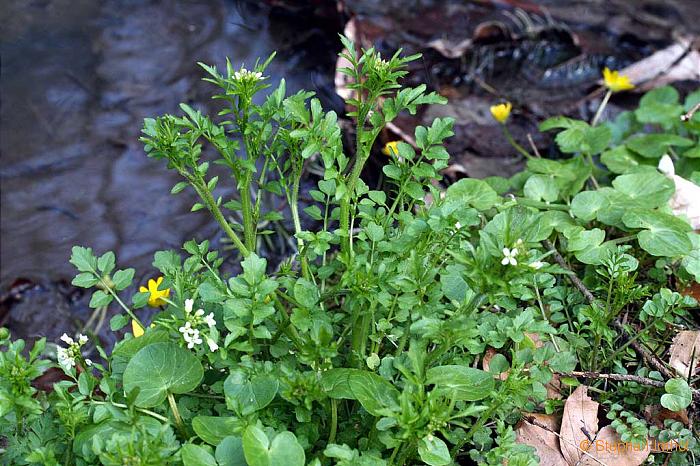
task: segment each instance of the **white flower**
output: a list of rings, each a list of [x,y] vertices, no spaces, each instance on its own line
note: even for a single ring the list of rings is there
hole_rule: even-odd
[[[211,338],[210,337],[206,337],[206,341],[208,346],[209,346],[210,352],[216,352],[219,348],[218,344]]]
[[[184,326],[180,327],[178,330],[185,335],[189,334],[192,331],[191,324],[189,321],[187,321]]]
[[[214,319],[214,315],[213,313],[209,313],[204,319],[204,322],[210,327],[214,327],[216,326],[216,322]]]
[[[545,264],[544,262],[540,261],[534,261],[530,263],[529,262],[528,266],[536,270],[537,270],[544,266]]]
[[[86,365],[88,366],[92,366],[92,364],[93,364],[91,360],[86,358],[85,361]]]
[[[192,312],[192,308],[194,303],[194,300],[192,299],[186,299],[185,302],[185,312],[186,314],[190,314]]]
[[[195,317],[200,317],[204,315],[204,311],[203,309],[199,309],[194,313]]]
[[[59,338],[68,345],[70,345],[74,344],[74,340],[65,333]]]
[[[82,334],[79,334],[78,336],[78,340],[81,346],[88,342],[88,337]]]
[[[242,67],[241,70],[234,72],[233,77],[236,81],[245,80],[258,81],[263,77],[261,72],[250,71]]]
[[[456,222],[455,224],[455,228],[457,229],[461,229],[462,227],[462,226],[460,222]]]
[[[523,241],[520,237],[516,242],[516,246],[521,246],[523,245]]]
[[[517,248],[510,249],[508,248],[503,248],[503,253],[504,257],[501,261],[502,265],[507,265],[509,264],[515,266],[517,265],[517,261],[515,257],[516,255],[517,257],[518,252]]]
[[[57,347],[57,359],[60,366],[67,370],[71,367],[75,366],[75,358],[71,356],[71,354],[67,348]]]

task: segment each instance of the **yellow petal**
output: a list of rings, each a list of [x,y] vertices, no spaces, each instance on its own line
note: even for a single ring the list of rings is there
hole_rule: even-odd
[[[138,338],[144,334],[144,330],[141,326],[137,321],[132,319],[132,332],[134,336],[134,337]]]
[[[163,282],[163,276],[161,276],[156,279],[156,285],[157,287],[161,285],[160,284]]]
[[[150,291],[144,286],[140,286],[139,289],[140,292],[144,293]]]
[[[399,141],[389,141],[391,142],[387,142],[381,152],[388,156],[397,156],[398,154],[398,145]]]
[[[496,105],[490,107],[490,111],[494,119],[500,123],[504,124],[508,118],[510,113],[512,109],[512,104],[509,102]]]

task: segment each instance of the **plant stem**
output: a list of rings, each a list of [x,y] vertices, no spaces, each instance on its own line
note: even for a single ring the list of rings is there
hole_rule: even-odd
[[[510,132],[505,124],[501,125],[504,134],[506,138],[511,145],[513,147],[522,155],[526,158],[530,159],[534,157],[525,149],[515,141]]]
[[[253,251],[256,249],[256,228],[257,226],[254,218],[252,201],[250,189],[250,177],[247,173],[244,177],[243,185],[240,191],[243,219],[244,235],[245,245],[248,250]]]
[[[591,126],[596,126],[600,118],[605,107],[606,107],[609,100],[612,94],[612,90],[608,90],[605,95],[601,103],[596,112],[592,121],[591,122]]]
[[[336,434],[337,430],[338,417],[337,406],[337,399],[331,399],[331,427],[329,435],[328,443],[330,444],[335,443]]]
[[[304,243],[300,236],[301,231],[302,231],[298,209],[298,197],[301,172],[301,167],[298,172],[294,174],[294,179],[291,196],[290,207],[296,234],[297,246],[298,253],[300,256],[302,274],[304,278],[309,279],[310,273],[308,263],[306,256],[301,254],[304,248]]]
[[[184,434],[184,427],[183,422],[176,404],[176,402],[172,393],[168,392],[167,396],[170,407],[174,417],[176,425],[179,431]]]
[[[193,186],[207,206],[207,207],[227,235],[238,249],[240,250],[244,257],[248,257],[252,251],[247,247],[243,243],[238,236],[233,230],[223,214],[203,180],[196,179],[192,181]]]

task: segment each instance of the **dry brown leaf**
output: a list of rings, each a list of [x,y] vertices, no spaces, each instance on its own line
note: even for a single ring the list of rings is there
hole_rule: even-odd
[[[611,466],[639,466],[646,460],[650,452],[648,445],[635,445],[623,443],[616,431],[610,426],[605,426],[600,431],[596,437],[594,443],[590,445],[587,451],[593,458],[585,454],[579,464],[581,466],[599,466],[603,464]]]
[[[559,421],[555,416],[543,414],[531,414],[525,416],[534,418],[542,425],[546,426],[551,430],[548,430],[525,420],[518,424],[516,431],[516,442],[529,445],[536,449],[536,453],[540,460],[539,464],[542,466],[569,466],[561,454],[559,447],[559,440],[555,432],[559,431]]]
[[[691,364],[691,359],[694,353],[695,358],[692,364],[694,368],[693,372],[696,373],[699,364],[700,356],[700,331],[681,331],[674,337],[673,342],[670,348],[670,355],[669,364],[687,379]]]
[[[680,80],[700,80],[700,54],[695,50],[691,50],[691,39],[683,38],[677,43],[655,53],[623,69],[620,73],[629,77],[632,82],[642,91]]]
[[[583,454],[578,447],[584,441],[588,440],[587,433],[592,439],[598,430],[598,419],[597,414],[599,404],[591,399],[587,394],[587,386],[581,385],[569,396],[565,403],[560,433],[562,438],[560,440],[560,448],[563,456],[570,465],[576,464],[581,458]]]
[[[428,46],[434,49],[447,58],[453,59],[461,56],[472,46],[472,41],[470,38],[466,38],[457,43],[454,43],[445,39],[436,39],[428,42]]]
[[[562,399],[563,397],[561,393],[562,383],[561,385],[560,375],[555,373],[550,381],[545,386],[547,393],[547,399]]]
[[[664,428],[664,421],[667,419],[671,419],[675,421],[678,421],[686,425],[689,423],[688,413],[686,409],[676,412],[671,411],[659,405],[647,405],[644,410],[646,420],[660,428]]]

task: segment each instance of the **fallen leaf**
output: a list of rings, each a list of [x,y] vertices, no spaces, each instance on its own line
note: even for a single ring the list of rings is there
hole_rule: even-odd
[[[524,415],[526,419],[535,419],[539,425],[535,425],[527,420],[521,421],[516,428],[516,442],[529,445],[536,449],[536,453],[539,458],[541,466],[569,466],[561,454],[559,447],[559,440],[555,432],[559,431],[559,421],[554,415],[539,414],[533,413]],[[539,426],[545,425],[548,429]]]
[[[605,426],[598,433],[594,441],[587,450],[591,456],[584,455],[578,464],[581,466],[600,466],[601,464],[612,466],[639,466],[645,461],[649,455],[650,451],[648,444],[635,445],[630,443],[626,443],[621,440],[615,429],[610,426]]]
[[[485,371],[490,372],[490,363],[492,359],[495,355],[500,354],[493,348],[488,347],[485,352],[482,361],[482,366]],[[500,380],[506,380],[508,377],[509,371],[504,371],[497,375],[494,375],[494,378],[498,378]]]
[[[581,458],[583,454],[578,446],[584,441],[588,441],[589,437],[586,434],[593,438],[598,430],[598,418],[597,413],[599,404],[591,399],[587,394],[588,387],[584,385],[580,385],[567,399],[565,403],[560,433],[561,437],[559,441],[561,451],[563,456],[570,465],[576,464]]]
[[[671,411],[659,405],[647,405],[643,411],[648,422],[655,424],[658,428],[664,428],[664,421],[667,419],[671,419],[675,421],[678,421],[686,425],[689,423],[688,414],[686,409],[676,412]]]
[[[700,331],[681,331],[674,337],[673,342],[670,348],[670,353],[669,364],[687,379],[691,365],[691,359],[694,353],[695,360],[692,363],[694,369],[693,372],[697,374],[700,357]]]
[[[687,80],[700,80],[700,53],[692,49],[692,43],[690,39],[684,38],[675,43],[623,69],[620,73],[630,78],[640,91],[644,91],[676,81]]]

